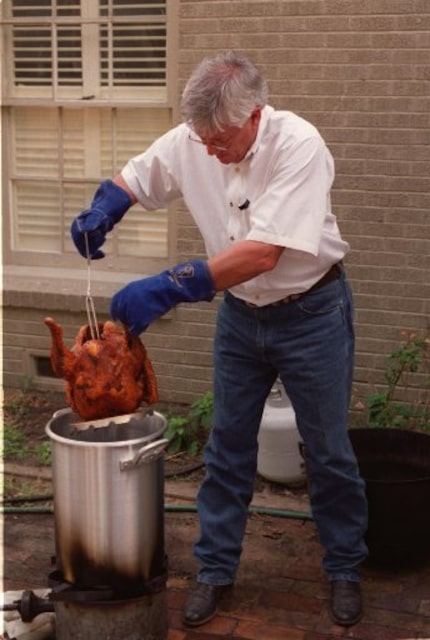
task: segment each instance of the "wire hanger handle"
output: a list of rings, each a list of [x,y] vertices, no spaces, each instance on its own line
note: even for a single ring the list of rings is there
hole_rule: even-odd
[[[87,291],[85,300],[87,316],[90,333],[92,339],[100,339],[100,335],[99,326],[95,309],[94,303],[91,292],[91,257],[89,249],[88,233],[84,233],[87,261]]]

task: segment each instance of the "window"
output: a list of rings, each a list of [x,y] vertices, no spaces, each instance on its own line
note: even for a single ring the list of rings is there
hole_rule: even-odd
[[[11,51],[6,68],[6,85],[8,95],[16,97],[44,97],[90,99],[131,98],[165,100],[167,79],[167,0],[138,1],[140,0],[5,0],[3,24],[7,50]]]
[[[171,126],[172,118],[167,86],[172,55],[168,37],[168,18],[176,3],[171,0],[3,0],[3,116],[3,130],[6,136],[5,163],[8,173],[4,190],[7,195],[6,209],[10,223],[6,237],[5,257],[15,264],[38,264],[42,253],[56,257],[56,264],[67,264],[74,250],[69,233],[71,220],[88,205],[100,180],[111,177],[121,169],[129,158],[141,152]],[[119,270],[129,269],[137,257],[166,258],[168,252],[167,211],[143,212],[136,205],[109,237],[106,248]]]

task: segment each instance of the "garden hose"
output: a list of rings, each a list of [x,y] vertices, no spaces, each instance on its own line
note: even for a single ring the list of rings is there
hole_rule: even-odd
[[[251,514],[265,515],[269,516],[306,521],[313,521],[312,515],[308,513],[299,511],[277,509],[266,507],[249,507],[248,511]],[[42,507],[22,506],[20,507],[7,505],[0,508],[0,513],[7,514],[53,514],[55,510],[51,507]],[[197,509],[196,505],[173,504],[166,504],[163,509],[167,513],[197,513]]]
[[[47,506],[12,506],[21,503],[45,502],[53,500],[53,494],[36,494],[28,497],[21,496],[5,498],[0,502],[0,513],[7,514],[54,514],[54,508]],[[313,517],[310,513],[298,511],[278,509],[267,507],[251,507],[247,510],[251,514],[266,515],[276,517],[294,519],[305,521],[312,521]],[[166,504],[163,509],[167,513],[196,513],[198,508],[194,505]],[[199,462],[178,471],[165,474],[165,478],[169,478],[189,474],[205,466],[203,462]]]

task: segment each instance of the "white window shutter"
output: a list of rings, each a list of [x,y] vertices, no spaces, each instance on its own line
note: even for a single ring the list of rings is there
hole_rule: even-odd
[[[115,121],[116,159],[114,173],[119,172],[130,158],[143,152],[154,140],[165,132],[170,126],[170,114],[168,109],[145,109],[144,111],[136,109],[117,109],[115,113]],[[145,212],[139,205],[135,205],[123,219],[117,230],[118,248],[119,255],[155,257],[167,257],[168,253],[167,238],[167,227],[168,221],[167,210],[159,210],[155,212]]]
[[[27,108],[15,108],[12,123],[14,133],[13,140],[12,196],[11,200],[13,209],[12,242],[13,249],[24,251],[53,251],[57,252],[61,250],[61,237],[60,194],[58,181],[59,173],[58,129],[57,111],[55,109]]]
[[[62,173],[66,179],[77,178],[84,178],[86,174],[85,167],[86,134],[85,127],[85,121],[84,117],[85,113],[83,110],[62,109],[62,124],[60,145],[62,150]],[[94,153],[98,153],[97,149]]]
[[[5,14],[16,22],[9,27],[13,63],[11,67],[12,81],[7,85],[12,94],[19,97],[39,95],[45,97],[91,99],[129,99],[147,96],[164,100],[166,94],[167,46],[167,0],[140,1],[136,0],[74,0],[53,2],[40,0],[4,0],[6,6]]]
[[[171,112],[166,103],[167,0],[3,0],[6,21],[4,28],[7,57],[5,91],[11,113],[11,162],[8,167],[11,210],[11,250],[26,253],[42,252],[64,254],[76,251],[70,239],[70,225],[74,217],[89,205],[100,180],[115,176],[130,158],[144,151],[154,140],[171,126]],[[135,257],[164,258],[168,255],[168,211],[145,212],[137,204],[109,236],[106,249],[127,270]],[[44,99],[40,106],[21,105],[28,99]],[[85,101],[98,99],[97,107]],[[165,106],[154,109],[154,100]],[[136,100],[134,109],[128,106]],[[75,102],[69,107],[69,98]]]
[[[13,185],[13,201],[15,210],[20,214],[13,216],[14,223],[13,228],[13,246],[14,250],[37,252],[61,252],[61,244],[62,222],[60,213],[60,194],[59,185],[44,181],[24,181],[16,180]]]
[[[13,150],[13,171],[16,176],[25,177],[58,178],[59,172],[58,127],[58,113],[56,109],[52,108],[47,109],[34,107],[32,108],[18,107],[13,110],[13,122],[14,139]]]

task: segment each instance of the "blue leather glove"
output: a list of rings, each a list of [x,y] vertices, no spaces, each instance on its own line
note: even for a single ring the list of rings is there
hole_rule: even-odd
[[[211,301],[215,295],[216,291],[207,263],[201,260],[196,260],[180,264],[155,276],[131,282],[113,296],[110,311],[113,320],[120,320],[126,325],[132,335],[137,335],[145,330],[152,322],[178,304],[184,302]]]
[[[99,249],[105,241],[107,232],[111,231],[114,225],[121,220],[123,216],[132,204],[132,201],[127,192],[110,180],[105,180],[100,185],[96,192],[93,200],[89,209],[85,210],[76,217],[72,223],[71,228],[71,235],[75,245],[79,252],[83,257],[87,257],[85,237],[86,232],[88,235],[88,242],[90,257],[93,259],[99,259],[104,257],[104,252]]]

